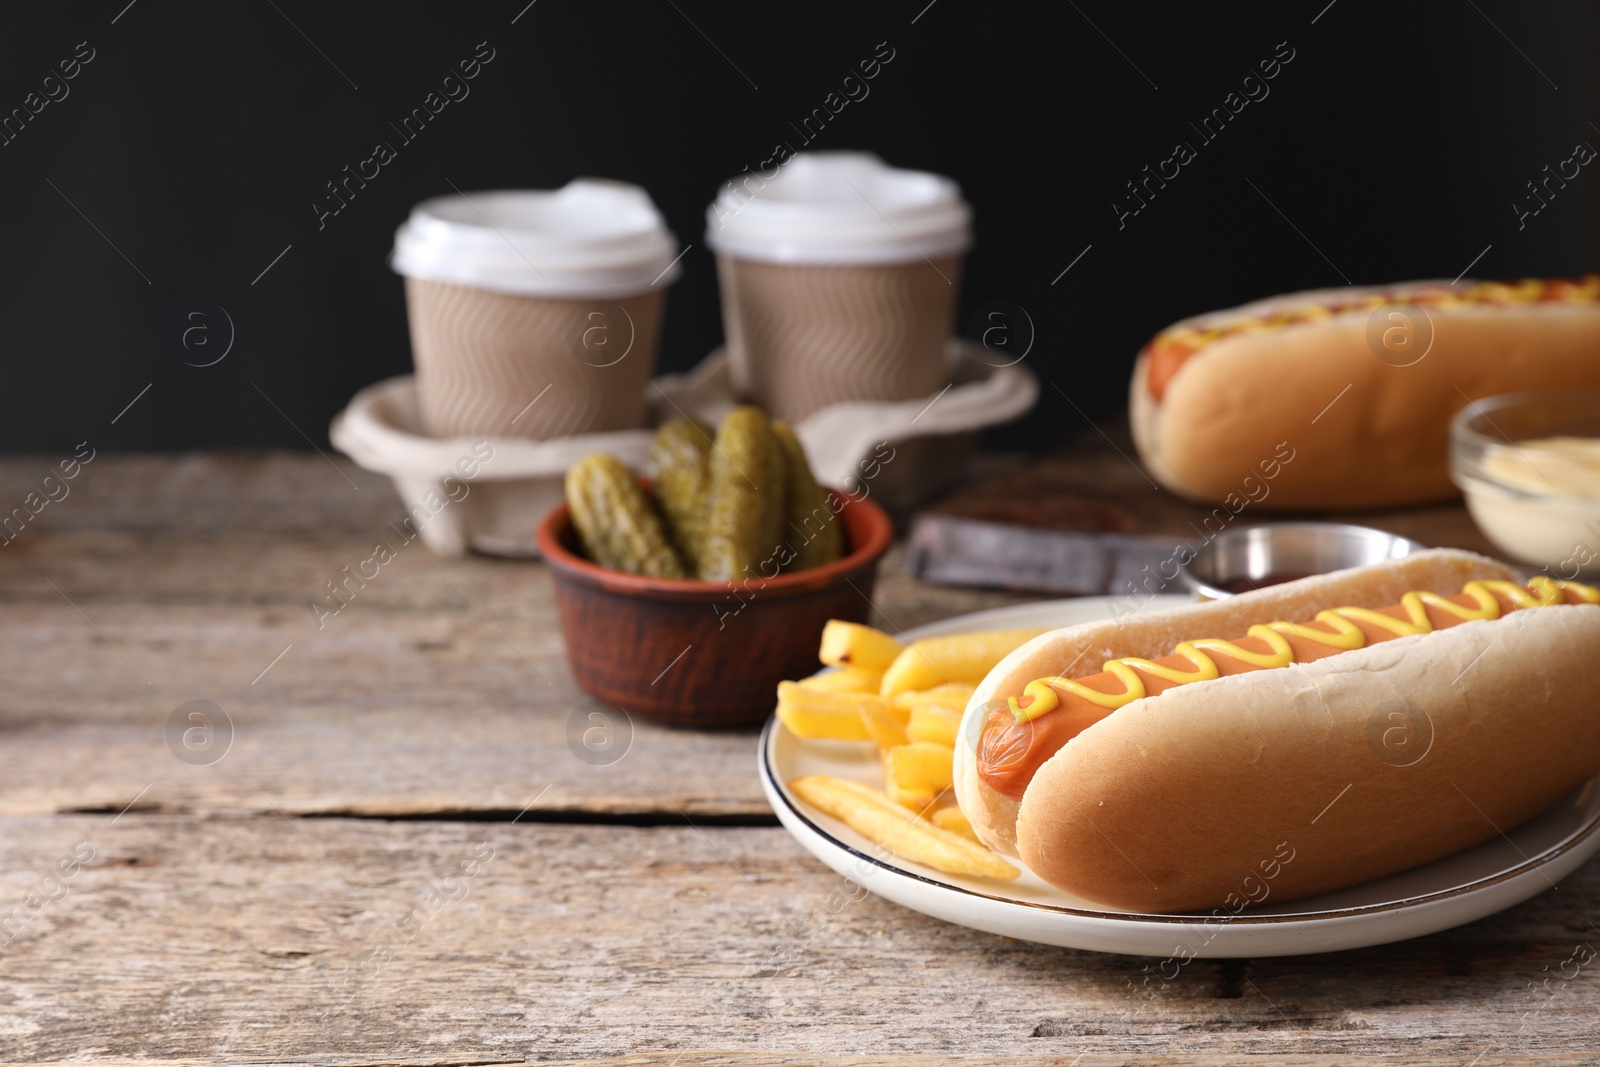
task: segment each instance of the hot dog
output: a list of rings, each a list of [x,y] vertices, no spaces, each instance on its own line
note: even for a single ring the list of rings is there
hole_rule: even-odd
[[[1296,857],[1273,881],[1273,899],[1290,900],[1381,877],[1470,847],[1539,813],[1600,769],[1600,588],[1538,577],[1524,586],[1504,565],[1467,553],[1436,549],[1397,561],[1294,581],[1221,601],[1051,632],[1024,645],[991,672],[967,706],[957,747],[954,786],[962,810],[985,845],[1023,861],[1046,881],[1096,904],[1137,911],[1174,911],[1221,906],[1245,874],[1291,849]]]
[[[1138,354],[1129,393],[1134,441],[1151,474],[1179,495],[1214,504],[1254,497],[1245,480],[1286,441],[1296,458],[1271,485],[1271,506],[1287,508],[1368,507],[1446,499],[1458,495],[1448,476],[1448,422],[1471,399],[1524,390],[1600,387],[1600,274],[1573,280],[1529,279],[1514,283],[1433,281],[1295,293],[1184,320],[1160,333]]]

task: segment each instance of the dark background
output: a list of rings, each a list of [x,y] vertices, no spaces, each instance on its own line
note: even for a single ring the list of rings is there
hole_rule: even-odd
[[[1459,275],[1488,247],[1473,275],[1573,274],[1594,268],[1592,165],[1520,231],[1511,202],[1582,140],[1596,145],[1590,4],[1460,0],[1398,5],[1371,0],[1246,4],[982,4],[964,0],[760,4],[682,0],[347,4],[254,0],[225,4],[108,0],[0,14],[0,112],[10,112],[85,40],[96,55],[1,153],[0,450],[66,452],[85,437],[110,450],[325,444],[327,422],[359,387],[410,368],[400,280],[386,268],[395,228],[415,201],[458,188],[555,187],[578,175],[614,177],[646,186],[689,251],[669,299],[662,367],[685,370],[721,341],[713,261],[703,244],[703,211],[723,180],[763,161],[853,68],[886,41],[895,57],[810,147],[874,149],[891,163],[953,175],[975,207],[978,244],[968,259],[960,323],[991,299],[1025,307],[1038,332],[1028,363],[1093,417],[1120,410],[1135,349],[1178,316],[1297,288]],[[226,360],[203,369],[171,339],[173,316],[195,301],[227,309],[237,334]],[[485,40],[496,56],[415,142],[402,147],[389,129]],[[1210,145],[1187,127],[1215,106],[1282,41],[1295,57]],[[1200,156],[1120,231],[1110,202],[1184,138]],[[395,143],[400,156],[319,231],[312,203],[381,139]],[[1033,417],[990,437],[1002,447],[1045,446],[1083,423],[1048,383]]]

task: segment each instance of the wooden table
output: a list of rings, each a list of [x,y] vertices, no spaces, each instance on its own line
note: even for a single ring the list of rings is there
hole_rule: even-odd
[[[401,510],[384,481],[314,455],[101,457],[0,552],[0,1013],[0,1060],[30,1062],[228,1061],[363,1064],[468,1064],[605,1059],[619,1063],[998,1063],[1123,1064],[1133,1058],[1222,1065],[1247,1054],[1299,1065],[1352,1057],[1411,1063],[1597,1062],[1600,963],[1562,969],[1577,945],[1600,945],[1600,866],[1590,864],[1553,891],[1472,926],[1393,946],[1303,958],[1193,962],[1175,979],[1145,983],[1147,960],[1031,945],[948,925],[868,896],[836,912],[824,904],[843,883],[776,826],[756,783],[754,734],[700,735],[636,725],[627,756],[606,767],[580,761],[568,739],[585,697],[570,680],[543,566],[482,558],[442,561],[414,542],[319,630],[311,602],[371,551]],[[1094,439],[1052,464],[1056,480],[1127,496],[1148,530],[1178,532],[1197,511],[1154,492],[1111,449]],[[1020,598],[918,585],[888,557],[875,602],[900,628]],[[219,761],[182,762],[168,743],[169,721],[190,700],[210,701],[214,745],[231,721],[231,746]],[[1483,547],[1457,507],[1366,518],[1426,541]],[[55,460],[0,460],[0,502],[23,501]]]

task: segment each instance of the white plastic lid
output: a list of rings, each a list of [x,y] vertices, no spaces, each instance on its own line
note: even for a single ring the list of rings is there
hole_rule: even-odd
[[[634,295],[672,282],[679,274],[677,242],[646,192],[637,186],[608,180],[578,179],[557,190],[503,190],[441,196],[416,205],[407,221],[398,228],[391,267],[405,276],[517,294],[563,298],[604,298]]]
[[[886,265],[963,253],[971,244],[971,211],[955,181],[936,174],[891,168],[871,153],[829,152],[796,154],[770,181],[750,173],[731,180],[708,209],[706,242],[713,250],[740,259],[789,264],[838,265]]]

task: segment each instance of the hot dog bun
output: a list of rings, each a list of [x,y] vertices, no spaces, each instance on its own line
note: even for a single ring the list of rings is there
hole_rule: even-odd
[[[1451,416],[1472,399],[1522,390],[1600,388],[1600,302],[1534,301],[1457,305],[1424,303],[1434,336],[1425,357],[1405,367],[1377,357],[1367,339],[1372,307],[1342,311],[1320,322],[1300,322],[1220,337],[1194,352],[1155,396],[1148,348],[1137,360],[1130,388],[1130,415],[1135,445],[1152,475],[1180,496],[1213,503],[1256,495],[1246,478],[1267,484],[1271,508],[1373,507],[1447,499],[1459,494],[1448,477],[1448,426]],[[1366,296],[1382,295],[1400,303],[1451,288],[1448,282],[1414,282],[1374,289],[1323,290],[1291,294],[1185,320],[1162,334],[1186,328],[1203,331],[1303,308],[1357,304]],[[1265,480],[1261,468],[1285,441],[1295,457]]]
[[[964,718],[956,756],[956,792],[961,807],[986,845],[1020,858],[1041,877],[1085,899],[1126,910],[1167,911],[1218,906],[1283,845],[1297,857],[1278,871],[1270,886],[1272,900],[1294,899],[1425,863],[1493,836],[1546,808],[1600,767],[1600,717],[1593,713],[1593,695],[1600,690],[1600,611],[1589,607],[1547,607],[1376,644],[1309,663],[1199,682],[1128,704],[1079,734],[1040,768],[1019,803],[989,789],[976,775],[976,743],[989,710],[1040,676],[1093,672],[1102,656],[1162,654],[1183,639],[1241,629],[1280,617],[1306,618],[1329,606],[1393,603],[1408,588],[1452,593],[1469,579],[1509,577],[1507,567],[1468,553],[1436,550],[1391,563],[1312,578],[1220,601],[1047,633],[1012,653],[978,688]],[[1427,754],[1398,760],[1382,741],[1393,721]]]
[[[961,726],[954,769],[957,800],[985,846],[1016,859],[1018,855],[1015,828],[1018,804],[986,786],[976,775],[976,742],[989,709],[1003,707],[1009,697],[1020,696],[1028,681],[1053,675],[1094,672],[1105,659],[1129,655],[1151,657],[1167,654],[1181,640],[1198,635],[1242,632],[1252,625],[1282,618],[1309,618],[1319,611],[1355,602],[1392,603],[1412,588],[1444,593],[1455,592],[1467,581],[1480,578],[1514,579],[1514,571],[1497,561],[1468,552],[1438,549],[1416,553],[1385,565],[1323,575],[1265,588],[1222,600],[1198,603],[1169,611],[1128,614],[1105,621],[1063,628],[1042,635],[1019,647],[994,668],[973,693]]]

